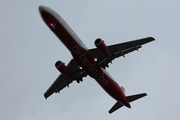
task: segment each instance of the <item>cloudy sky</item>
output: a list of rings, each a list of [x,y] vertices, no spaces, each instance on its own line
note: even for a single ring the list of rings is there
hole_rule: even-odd
[[[1,0],[0,9],[0,21],[1,25],[0,30],[0,93],[0,119],[3,120],[52,120],[56,119],[67,120],[117,120],[122,119],[131,120],[159,120],[180,119],[179,111],[180,105],[180,86],[180,55],[179,51],[180,47],[180,4],[179,0],[153,0],[149,1],[145,0],[119,0],[121,1],[114,0],[110,1],[106,0],[93,0],[89,1],[79,0],[55,0],[46,2],[43,0],[34,1],[36,0],[27,1],[23,0],[14,1],[6,0]],[[124,86],[127,95],[146,92],[148,96],[132,103],[131,102],[132,110],[125,107],[120,109],[112,114],[108,114],[108,110],[113,106],[116,101],[103,91],[103,90],[94,80],[89,77],[85,78],[83,83],[79,84],[75,82],[61,92],[61,94],[54,94],[47,100],[44,99],[43,94],[59,74],[54,65],[57,60],[61,60],[67,64],[72,57],[70,53],[56,37],[47,27],[42,20],[37,9],[39,5],[44,5],[53,9],[59,13],[82,40],[88,48],[94,48],[94,40],[99,37],[105,40],[107,45],[124,42],[150,36],[154,37],[156,41],[145,45],[137,52],[130,53],[124,58],[116,59],[111,66],[107,70],[120,85]]]

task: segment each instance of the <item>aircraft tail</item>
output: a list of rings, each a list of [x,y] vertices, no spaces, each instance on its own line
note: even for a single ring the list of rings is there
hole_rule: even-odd
[[[139,94],[128,96],[125,98],[130,102],[132,102],[143,97],[147,95],[146,93],[142,93],[140,94]],[[117,101],[114,105],[109,111],[110,114],[120,108],[124,106],[124,105],[118,102]]]

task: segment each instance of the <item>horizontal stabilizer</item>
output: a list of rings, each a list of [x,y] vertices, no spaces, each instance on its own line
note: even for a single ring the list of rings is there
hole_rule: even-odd
[[[138,94],[130,96],[128,96],[126,97],[129,102],[132,102],[143,97],[147,95],[146,93],[141,93],[143,94]]]
[[[109,111],[110,114],[123,106],[124,105],[118,102],[115,103],[115,104]]]
[[[125,98],[130,102],[132,102],[143,97],[147,95],[146,93],[141,93],[143,94],[139,94],[128,96]],[[119,102],[116,102],[115,104],[109,111],[110,114],[123,106],[125,106]]]

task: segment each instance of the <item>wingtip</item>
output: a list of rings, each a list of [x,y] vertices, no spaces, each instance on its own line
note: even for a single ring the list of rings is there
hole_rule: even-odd
[[[153,37],[148,37],[153,41],[156,39]]]
[[[115,111],[109,110],[108,113],[111,114]]]
[[[47,101],[48,95],[47,97],[44,93],[44,97]]]

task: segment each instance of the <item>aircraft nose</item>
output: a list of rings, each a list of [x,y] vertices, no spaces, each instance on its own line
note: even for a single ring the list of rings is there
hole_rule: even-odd
[[[45,10],[45,6],[41,5],[38,7],[40,13]]]

